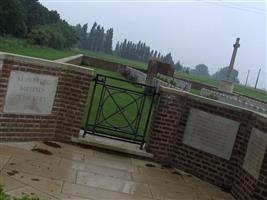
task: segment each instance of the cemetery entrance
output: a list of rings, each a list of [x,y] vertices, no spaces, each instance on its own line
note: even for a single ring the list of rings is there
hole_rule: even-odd
[[[148,128],[149,121],[156,93],[156,89],[153,87],[133,81],[97,74],[95,78],[92,92],[87,115],[84,136],[87,134],[92,134],[135,143],[139,143],[142,147],[145,142],[146,133]]]

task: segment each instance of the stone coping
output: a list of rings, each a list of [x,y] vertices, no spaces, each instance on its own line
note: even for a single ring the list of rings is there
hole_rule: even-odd
[[[77,72],[89,74],[93,74],[94,70],[90,68],[83,67],[76,65],[65,63],[64,63],[57,61],[52,61],[44,59],[36,58],[27,56],[17,55],[19,54],[14,54],[3,52],[0,51],[0,61],[3,60],[16,61],[22,63],[28,64],[39,65],[47,67],[51,67],[58,68],[66,70],[72,70]]]
[[[84,55],[83,54],[79,54],[77,55],[71,56],[58,59],[57,59],[53,61],[58,62],[67,63],[69,61],[71,61],[75,59],[82,58],[83,58]]]
[[[238,106],[223,102],[209,98],[201,96],[184,91],[162,86],[160,86],[160,91],[165,92],[176,95],[188,97],[195,100],[205,103],[209,103],[212,105],[230,109],[235,110],[241,112],[245,112],[245,113],[253,115],[255,117],[260,118],[264,118],[264,120],[267,120],[267,115],[265,114],[254,111]]]

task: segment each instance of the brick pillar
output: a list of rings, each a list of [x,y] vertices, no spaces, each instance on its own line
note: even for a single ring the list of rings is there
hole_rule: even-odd
[[[178,96],[173,94],[163,92],[165,91],[160,91],[160,96],[159,101],[154,111],[147,143],[147,151],[153,153],[155,156],[155,160],[162,163],[170,164],[173,157],[173,150],[175,143],[177,135],[178,126],[180,119],[183,107],[185,103],[186,97],[182,96]]]

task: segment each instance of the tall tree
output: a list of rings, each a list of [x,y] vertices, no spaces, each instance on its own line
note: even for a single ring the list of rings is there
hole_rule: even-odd
[[[209,77],[210,76],[209,74],[208,67],[204,64],[199,64],[195,66],[195,69],[192,69],[190,73],[197,76]]]
[[[26,12],[21,2],[17,0],[1,0],[0,3],[0,34],[11,34],[16,36],[19,37],[25,36],[27,32],[26,19],[27,19],[26,14]]]
[[[183,70],[183,66],[181,64],[179,60],[174,66],[177,71],[182,71]]]
[[[112,53],[112,49],[113,35],[113,28],[109,28],[111,29],[108,29],[105,36],[104,47],[104,52],[109,54]]]
[[[174,63],[171,53],[169,53],[164,57],[163,57],[162,61],[172,65],[174,65]]]

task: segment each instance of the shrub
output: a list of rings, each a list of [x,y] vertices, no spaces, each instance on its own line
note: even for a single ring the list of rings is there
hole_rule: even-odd
[[[0,200],[39,200],[39,198],[35,197],[33,198],[25,196],[20,198],[17,198],[13,197],[13,198],[5,194],[0,184]]]
[[[59,22],[61,23],[57,23],[49,25],[35,26],[28,35],[28,37],[32,43],[37,44],[43,46],[47,46],[58,49],[66,48],[71,47],[74,42],[76,42],[77,39],[73,31],[68,25],[63,22]]]
[[[218,97],[214,94],[209,94],[207,97],[211,99],[218,100]]]

